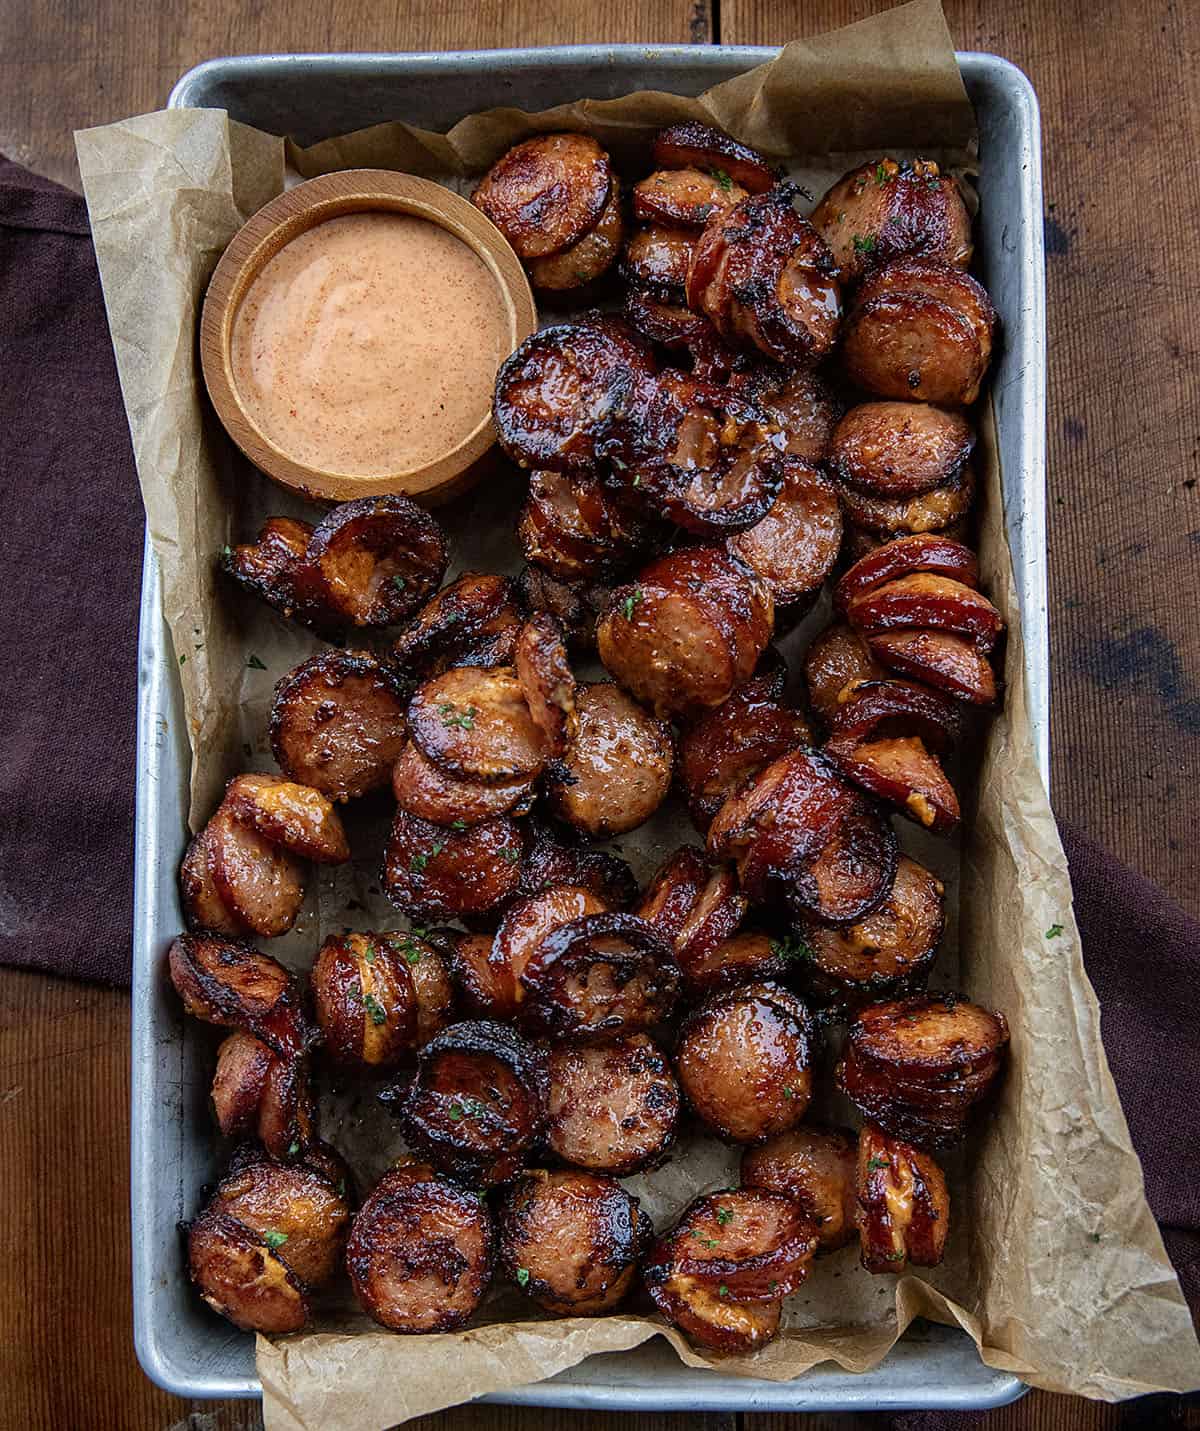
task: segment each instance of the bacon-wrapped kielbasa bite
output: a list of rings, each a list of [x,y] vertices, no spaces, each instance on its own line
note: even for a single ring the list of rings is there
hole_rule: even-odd
[[[918,996],[864,1007],[850,1027],[845,1052],[837,1071],[838,1084],[866,1119],[894,1136],[924,1147],[948,1147],[962,1136],[971,1108],[989,1093],[1001,1070],[1010,1034],[1004,1016],[952,995]]]
[[[498,1214],[499,1258],[502,1271],[546,1311],[565,1316],[596,1316],[612,1310],[624,1299],[636,1281],[638,1263],[653,1239],[653,1225],[636,1198],[612,1178],[584,1172],[532,1170],[522,1174],[507,1193]]]
[[[494,1263],[494,1234],[489,1210],[474,1191],[465,1190],[437,1176],[427,1164],[405,1164],[385,1174],[354,1218],[346,1253],[346,1265],[358,1304],[377,1322],[391,1330],[408,1334],[453,1331],[467,1322],[479,1304],[490,1281]]]

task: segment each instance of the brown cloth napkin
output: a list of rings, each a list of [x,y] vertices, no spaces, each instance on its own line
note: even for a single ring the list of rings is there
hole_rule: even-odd
[[[0,711],[0,962],[111,983],[129,983],[130,967],[137,607],[143,528],[142,508],[83,199],[0,158],[0,490],[5,508],[0,530],[0,621],[6,668]]]
[[[0,720],[0,962],[82,978],[128,984],[130,967],[137,609],[144,518],[82,199],[0,157],[0,462],[7,519],[0,531],[0,610],[10,654]],[[1155,888],[1070,826],[1063,826],[1087,968],[1100,1000],[1105,1046],[1146,1176],[1148,1196],[1190,1303],[1200,1306],[1200,1179],[1190,1175],[1200,1143],[1200,1072],[1192,1052],[1200,1014],[1200,926]],[[977,1418],[918,1416],[904,1417],[905,1431],[966,1430]]]

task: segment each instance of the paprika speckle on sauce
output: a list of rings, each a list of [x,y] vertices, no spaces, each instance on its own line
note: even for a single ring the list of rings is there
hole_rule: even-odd
[[[376,477],[418,469],[464,441],[489,410],[495,372],[510,347],[509,323],[499,286],[485,263],[469,246],[435,223],[403,213],[351,213],[324,221],[288,242],[256,275],[234,317],[231,351],[234,384],[249,418],[262,435],[289,458],[307,466],[347,476]]]

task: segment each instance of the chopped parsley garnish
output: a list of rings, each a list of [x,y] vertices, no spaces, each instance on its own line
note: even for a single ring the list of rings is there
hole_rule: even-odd
[[[803,960],[812,961],[815,957],[811,948],[805,940],[799,935],[793,935],[780,939],[770,941],[770,951],[773,956],[793,961]]]
[[[1064,926],[1059,923],[1055,923],[1046,931],[1045,936],[1048,939],[1060,937],[1064,931]]]
[[[436,858],[446,847],[446,841],[437,841],[431,847],[429,851],[415,854],[410,862],[410,872],[417,873],[423,872],[431,858]]]
[[[300,1142],[295,1140],[289,1144],[287,1151],[289,1156],[295,1156],[299,1154],[300,1150]]]
[[[467,706],[465,713],[457,713],[454,706],[448,702],[439,705],[438,710],[444,726],[448,728],[455,727],[471,731],[474,727],[474,719],[478,712],[473,705]]]
[[[1094,1243],[1099,1243],[1101,1239],[1101,1234],[1098,1232],[1093,1232],[1089,1234],[1089,1239]]]
[[[871,1171],[879,1169],[886,1169],[889,1165],[888,1159],[873,1157],[868,1161],[868,1170]]]
[[[790,1086],[784,1085],[782,1090],[785,1099],[790,1100],[794,1098],[794,1089]]]
[[[452,1103],[448,1113],[452,1122],[459,1122],[465,1117],[480,1117],[486,1115],[488,1110],[484,1104],[478,1100],[471,1097],[464,1096],[457,1099]]]
[[[264,1241],[271,1250],[276,1250],[288,1241],[288,1235],[274,1230],[269,1230],[263,1233]]]
[[[413,937],[406,935],[398,943],[399,950],[409,965],[415,965],[421,961],[422,952],[415,943]]]
[[[853,246],[856,252],[862,254],[868,254],[874,251],[877,242],[876,235],[869,234],[865,236],[855,235],[853,239]]]
[[[499,852],[500,855],[507,863],[514,864],[520,861],[521,857],[521,852],[518,848],[512,847],[503,847]]]
[[[771,1279],[769,1283],[769,1291],[774,1293],[777,1289],[778,1283],[775,1279]]]
[[[732,190],[733,182],[731,176],[725,171],[719,168],[715,168],[711,171],[713,176],[723,190],[728,191]]]
[[[881,162],[876,166],[875,177],[876,183],[881,187],[885,186],[888,182],[889,176],[888,172],[883,162]]]
[[[373,965],[376,959],[376,947],[373,941],[368,940],[365,951],[364,956],[367,963]]]
[[[367,993],[363,1000],[365,1008],[373,1023],[377,1026],[385,1024],[387,1020],[387,1013],[380,1001],[372,994]]]
[[[727,1298],[731,1295],[726,1284],[723,1283],[718,1286],[718,1295],[723,1298]]]
[[[219,557],[227,562],[231,560],[232,556],[232,549],[229,544],[225,544],[220,548]]]
[[[894,1262],[902,1262],[906,1260],[906,1253],[902,1251],[894,1251],[887,1254],[887,1260]]]
[[[265,671],[268,667],[261,661],[257,655],[252,653],[247,660],[247,667],[251,669]]]
[[[523,1267],[516,1270],[516,1281],[522,1288],[526,1287],[530,1279],[530,1273],[528,1269]]]
[[[461,819],[456,819],[450,826],[451,829],[460,832],[465,831],[467,828],[466,822]]]
[[[732,1210],[728,1208],[722,1207],[717,1209],[717,1218],[719,1225],[725,1226],[732,1222],[734,1215]]]
[[[181,653],[178,660],[181,667],[186,663],[187,657],[186,653]]]
[[[626,598],[623,604],[623,612],[624,616],[627,621],[632,620],[634,610],[636,606],[643,598],[643,594],[640,588],[635,588],[631,594]]]
[[[405,591],[407,584],[407,580],[402,576],[396,575],[392,577],[392,583],[395,588],[400,591]]]

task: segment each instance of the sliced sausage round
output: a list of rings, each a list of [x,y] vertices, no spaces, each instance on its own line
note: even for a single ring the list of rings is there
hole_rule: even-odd
[[[949,1229],[950,1201],[944,1174],[932,1157],[868,1124],[860,1135],[857,1162],[856,1190],[862,1266],[870,1273],[899,1275],[908,1265],[934,1266],[941,1262]]]
[[[268,1245],[306,1287],[317,1288],[330,1281],[339,1268],[351,1217],[346,1199],[325,1176],[307,1166],[283,1164],[261,1157],[228,1174],[216,1189],[210,1206],[266,1238]]]
[[[842,514],[836,488],[817,468],[795,457],[782,462],[783,484],[769,511],[753,526],[727,539],[729,550],[758,574],[773,592],[777,622],[784,613],[797,610],[801,615],[815,598],[836,561],[842,543]]]
[[[533,780],[525,779],[499,785],[456,779],[426,758],[414,742],[408,740],[393,768],[392,787],[398,805],[418,818],[456,830],[511,812],[522,813],[522,808],[532,800]]]
[[[854,1240],[857,1232],[856,1188],[857,1136],[849,1130],[805,1125],[775,1136],[762,1145],[745,1151],[741,1164],[742,1187],[761,1188],[793,1199],[816,1226],[818,1250],[832,1251]]]
[[[971,454],[975,440],[974,431],[964,415],[925,403],[883,401],[863,403],[849,410],[834,429],[828,461],[835,474],[845,482],[884,497],[904,499],[950,483]]]
[[[242,1330],[281,1335],[300,1330],[307,1321],[310,1309],[308,1295],[300,1280],[273,1250],[266,1238],[220,1210],[209,1207],[188,1228],[188,1273],[207,1305]]]
[[[613,178],[607,154],[593,138],[577,133],[540,134],[510,148],[486,173],[471,196],[474,203],[498,227],[523,261],[558,253],[576,243],[598,223],[608,200]]]
[[[711,170],[688,167],[657,170],[633,186],[632,205],[635,218],[645,223],[702,229],[713,215],[727,211],[747,196],[747,191],[724,175],[719,179]]]
[[[295,855],[321,863],[341,864],[350,858],[349,846],[343,826],[330,801],[317,790],[277,776],[256,773],[236,776],[227,786],[224,803],[236,819],[251,826],[264,838],[283,847]]]
[[[907,533],[946,532],[950,536],[969,514],[975,491],[975,478],[971,464],[967,463],[947,482],[926,492],[907,498],[892,498],[873,494],[839,481],[837,485],[847,519],[853,525],[887,541]]]
[[[902,535],[874,548],[862,556],[847,569],[836,584],[833,595],[834,609],[843,615],[851,599],[902,576],[923,572],[955,580],[973,589],[979,589],[978,561],[974,553],[966,545],[943,533]]]
[[[486,573],[465,573],[430,598],[399,635],[391,648],[393,663],[402,673],[415,675],[435,674],[458,662],[460,655],[520,624],[521,614],[515,585],[509,577]]]
[[[999,699],[1000,688],[992,666],[970,641],[945,631],[919,630],[894,630],[870,636],[866,641],[872,656],[897,673],[922,682],[955,699],[983,707],[995,706]]]
[[[636,231],[626,243],[621,264],[622,275],[630,285],[644,288],[668,300],[683,301],[689,263],[695,241],[695,234],[685,228],[651,224]]]
[[[517,640],[514,668],[533,722],[542,736],[543,748],[548,756],[557,757],[563,754],[579,726],[576,708],[576,682],[570,666],[561,629],[553,617],[545,613],[537,613],[523,625]]]
[[[535,288],[554,292],[570,291],[594,282],[604,275],[619,256],[624,235],[624,223],[619,182],[613,174],[607,200],[597,222],[583,237],[568,247],[555,254],[530,260],[528,266],[529,279]]]
[[[772,165],[757,151],[741,143],[723,131],[696,121],[683,121],[660,131],[654,142],[654,161],[661,169],[674,170],[698,169],[714,175],[724,188],[727,180],[753,193],[760,193],[775,185],[778,175]]]
[[[244,926],[262,937],[276,937],[292,927],[304,899],[303,869],[294,856],[261,836],[251,827],[239,821],[228,806],[221,806],[208,824],[209,875],[221,901]]]
[[[317,1021],[323,1033],[325,1052],[337,1062],[354,1068],[389,1069],[402,1062],[415,1042],[417,1018],[416,988],[407,963],[386,938],[369,933],[353,933],[328,937],[319,950],[309,979]]]
[[[180,867],[179,878],[181,900],[188,928],[197,931],[206,930],[233,937],[249,933],[247,925],[226,906],[217,889],[210,871],[210,837],[207,826],[191,839]]]
[[[535,724],[517,674],[510,668],[458,667],[433,678],[419,687],[408,708],[408,725],[412,740],[429,760],[454,778],[488,784],[507,784],[534,779],[545,762],[544,738]]]
[[[430,823],[399,809],[396,814],[384,854],[383,885],[385,894],[396,906],[418,916],[451,917],[480,914],[499,905],[517,890],[524,848],[521,827],[508,815],[482,821],[462,832]]]
[[[808,367],[786,368],[767,362],[758,362],[746,372],[733,373],[729,384],[761,407],[780,428],[784,451],[789,455],[814,464],[824,461],[842,405],[827,382],[819,373]]]
[[[834,624],[814,638],[806,654],[804,667],[810,705],[827,724],[838,708],[842,694],[861,682],[878,679],[884,672],[874,659],[864,638],[846,624]]]

